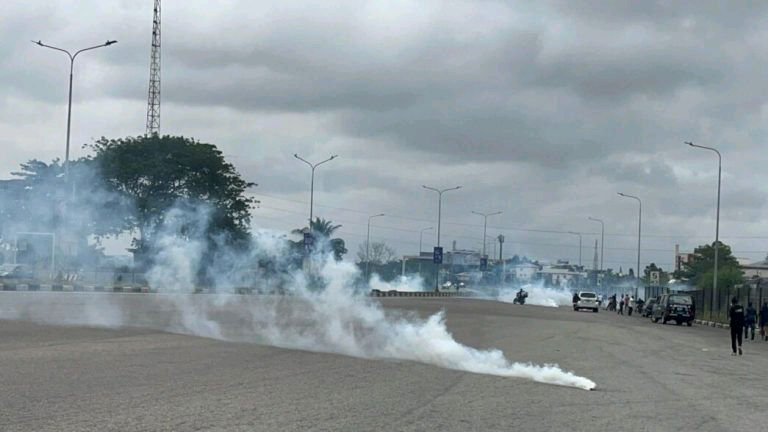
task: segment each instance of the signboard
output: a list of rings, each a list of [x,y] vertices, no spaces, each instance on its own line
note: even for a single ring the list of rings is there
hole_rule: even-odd
[[[660,272],[656,271],[652,271],[651,273],[650,271],[650,284],[653,286],[659,286],[660,284]]]
[[[311,248],[312,245],[313,247],[314,242],[314,238],[311,233],[305,231],[304,236],[304,244],[306,248]]]
[[[443,258],[443,248],[441,247],[434,247],[433,254],[433,263],[438,264],[442,264]]]
[[[480,258],[480,270],[482,271],[486,271],[488,268],[488,258],[485,256],[484,256]]]

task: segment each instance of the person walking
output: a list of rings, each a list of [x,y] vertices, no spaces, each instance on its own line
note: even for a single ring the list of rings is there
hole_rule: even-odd
[[[748,304],[745,314],[744,339],[747,339],[749,337],[748,332],[751,331],[751,336],[750,340],[754,340],[755,334],[755,328],[757,315],[757,311],[754,307],[751,301]]]
[[[738,343],[738,355],[743,355],[742,346],[742,337],[745,320],[745,316],[744,307],[738,303],[738,297],[733,297],[731,301],[732,305],[729,311],[729,315],[731,335],[731,339],[732,355],[737,355],[737,341]]]
[[[635,301],[634,296],[631,296],[628,301],[628,316],[631,316],[635,305]]]
[[[764,341],[768,341],[768,301],[764,301],[764,302],[760,310],[759,316],[759,320],[760,334],[763,338]]]
[[[624,296],[622,295],[620,299],[618,312],[616,312],[620,315],[623,315],[624,306],[625,304],[624,300]]]

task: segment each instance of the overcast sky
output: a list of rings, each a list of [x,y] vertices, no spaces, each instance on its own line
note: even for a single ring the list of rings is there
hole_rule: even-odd
[[[310,168],[293,157],[294,152],[315,163],[337,153],[340,157],[316,169],[314,214],[342,225],[338,235],[346,240],[352,258],[366,237],[368,215],[386,213],[371,223],[371,240],[388,242],[400,255],[417,253],[422,228],[425,251],[436,244],[437,194],[421,187],[463,187],[443,195],[441,244],[466,249],[482,249],[483,218],[470,212],[504,212],[488,218],[488,236],[505,235],[504,255],[524,254],[537,259],[579,261],[578,236],[554,231],[583,233],[582,263],[590,267],[601,225],[587,217],[605,220],[605,268],[636,267],[638,202],[616,195],[620,191],[643,199],[641,268],[652,261],[669,270],[677,243],[684,251],[714,240],[717,181],[717,154],[683,145],[684,140],[719,149],[723,158],[720,236],[742,258],[758,261],[768,253],[767,193],[765,47],[768,43],[768,3],[741,0],[722,2],[604,0],[476,1],[205,1],[165,2],[162,12],[161,133],[188,136],[217,145],[245,178],[260,185],[252,191],[262,203],[253,213],[253,226],[286,231],[306,225],[309,211]],[[152,17],[152,0],[9,1],[0,16],[0,111],[1,177],[5,178],[25,160],[64,158],[69,59],[64,54],[34,45],[31,40],[74,50],[116,39],[118,44],[81,54],[75,62],[71,158],[83,156],[81,145],[101,136],[114,138],[145,133]]]

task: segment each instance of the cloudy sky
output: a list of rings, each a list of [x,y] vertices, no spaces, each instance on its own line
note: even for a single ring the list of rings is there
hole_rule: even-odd
[[[522,254],[543,259],[579,261],[579,238],[567,231],[583,233],[582,262],[590,267],[601,226],[587,217],[605,220],[605,268],[635,267],[639,203],[617,195],[617,191],[642,198],[642,267],[653,261],[667,270],[673,263],[675,243],[685,250],[714,240],[717,181],[717,154],[683,145],[684,140],[719,149],[723,158],[720,236],[742,258],[757,261],[768,253],[766,135],[765,47],[768,43],[768,3],[741,0],[724,2],[602,0],[394,1],[207,1],[165,2],[162,12],[162,84],[161,133],[188,136],[217,145],[247,179],[260,184],[252,191],[262,203],[253,213],[254,226],[285,231],[307,224],[310,168],[293,157],[294,152],[315,163],[337,153],[340,157],[316,169],[314,214],[339,223],[352,257],[365,239],[369,215],[386,213],[371,222],[371,240],[388,242],[399,254],[416,254],[422,229],[424,251],[436,244],[437,194],[421,187],[463,187],[443,194],[442,246],[481,250],[484,219],[470,212],[504,212],[488,218],[488,236],[505,235],[504,255]],[[118,44],[81,54],[75,62],[71,157],[83,156],[81,145],[97,138],[144,134],[145,127],[152,16],[152,0],[10,0],[0,16],[0,111],[0,144],[4,150],[0,171],[4,179],[25,160],[64,158],[68,59],[64,54],[34,45],[31,39],[73,50],[116,39]]]

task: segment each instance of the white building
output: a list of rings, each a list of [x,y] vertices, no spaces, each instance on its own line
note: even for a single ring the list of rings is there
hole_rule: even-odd
[[[535,278],[536,274],[539,270],[539,266],[535,264],[531,263],[521,263],[507,268],[507,273],[509,277],[518,282],[525,283],[529,283]]]

